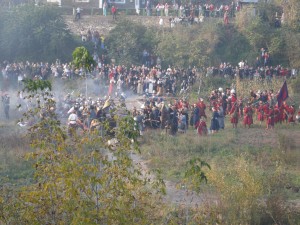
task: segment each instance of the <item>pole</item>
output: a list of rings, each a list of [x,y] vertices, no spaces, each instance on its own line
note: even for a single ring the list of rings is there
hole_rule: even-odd
[[[199,97],[202,83],[202,80],[200,76],[200,80],[198,92],[198,97]]]
[[[86,82],[86,100],[87,98],[87,89],[88,91],[87,85],[88,87],[87,82],[87,74],[86,76],[86,80],[85,78]]]

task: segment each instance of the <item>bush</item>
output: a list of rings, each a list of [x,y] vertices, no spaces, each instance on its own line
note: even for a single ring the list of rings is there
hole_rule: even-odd
[[[300,93],[300,76],[297,76],[297,78],[293,80],[292,79],[291,85],[291,89],[294,94],[296,93]]]
[[[222,77],[216,76],[217,77],[212,76],[208,76],[203,79],[203,86],[202,84],[203,91],[210,91],[220,88],[218,87],[222,87],[223,89],[227,87],[231,87],[232,85],[233,80]]]

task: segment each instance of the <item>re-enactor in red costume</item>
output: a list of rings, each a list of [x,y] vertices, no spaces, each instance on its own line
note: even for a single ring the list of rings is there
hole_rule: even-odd
[[[244,114],[244,119],[243,121],[245,128],[248,124],[248,128],[250,128],[251,124],[253,124],[253,110],[250,104],[250,102],[248,102],[247,106],[245,106],[243,110]]]
[[[294,118],[295,114],[295,110],[294,105],[289,106],[287,109],[286,108],[288,115],[288,122],[290,123],[294,123],[295,122]]]
[[[203,119],[199,119],[201,120],[196,124],[197,132],[200,136],[207,135],[207,127],[206,123]]]
[[[237,128],[238,120],[240,114],[239,111],[239,107],[237,103],[235,103],[232,107],[230,112],[231,118],[231,122],[233,126],[233,128]]]
[[[257,119],[260,123],[261,125],[262,121],[264,121],[264,106],[262,101],[260,101],[258,107],[256,108],[257,118]]]
[[[206,107],[206,104],[205,104],[203,99],[201,98],[200,98],[198,103],[197,104],[198,108],[199,106],[200,114],[200,118],[203,118],[201,117],[207,118],[205,111]]]
[[[270,106],[269,111],[267,115],[268,116],[267,123],[267,128],[265,129],[273,129],[274,127],[274,121],[275,123],[274,117],[275,115],[273,106]]]

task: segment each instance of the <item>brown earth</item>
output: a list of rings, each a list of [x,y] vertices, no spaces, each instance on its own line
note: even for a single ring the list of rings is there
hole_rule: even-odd
[[[93,15],[95,16],[84,15],[81,20],[75,21],[74,20],[74,16],[64,16],[65,21],[68,27],[71,31],[73,33],[77,35],[80,35],[81,30],[87,31],[89,29],[98,31],[100,35],[107,36],[109,32],[110,31],[116,26],[117,22],[112,20],[112,16],[107,16]],[[119,15],[118,20],[126,19],[130,20],[139,24],[145,25],[147,27],[158,27],[159,25],[158,26],[159,17],[151,16],[153,17],[141,16],[131,16]],[[169,27],[168,18],[164,18],[164,27]]]

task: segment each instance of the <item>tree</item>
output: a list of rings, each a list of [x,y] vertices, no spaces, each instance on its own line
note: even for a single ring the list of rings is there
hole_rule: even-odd
[[[69,60],[70,53],[70,49],[74,49],[76,44],[63,19],[56,8],[48,6],[44,6],[36,7],[32,4],[25,4],[27,5],[13,6],[10,11],[5,11],[0,14],[0,42],[1,60],[25,60],[40,61],[42,60],[53,61],[58,58],[62,60]]]
[[[290,0],[288,1],[278,1],[281,6],[282,6],[284,15],[282,27],[284,28],[283,31],[286,42],[286,46],[287,56],[290,62],[290,65],[294,68],[299,68],[300,66],[300,59],[299,55],[300,43],[300,11],[299,13],[300,2],[296,0]]]
[[[144,49],[151,53],[153,51],[156,41],[154,37],[154,32],[150,29],[148,29],[144,26],[127,20],[123,20],[118,23],[116,27],[111,31],[106,39],[106,43],[109,57],[115,59],[117,63],[122,64],[129,66],[132,64],[142,63],[142,54]]]
[[[205,167],[210,170],[211,168],[209,164],[199,158],[193,158],[195,159],[191,159],[187,164],[187,169],[185,173],[185,179],[186,183],[197,190],[197,192],[200,192],[200,185],[205,181],[207,184],[207,177],[204,169]]]
[[[203,67],[209,65],[209,59],[217,41],[216,41],[218,37],[214,33],[207,30],[208,26],[206,26],[201,29],[191,29],[187,27],[180,27],[173,29],[169,31],[165,31],[164,35],[159,35],[158,39],[159,41],[156,48],[156,54],[162,58],[162,62],[163,66],[173,65],[181,68],[185,68],[189,66]]]
[[[72,55],[73,59],[72,63],[75,67],[77,69],[84,70],[81,72],[83,72],[82,76],[85,78],[86,84],[86,98],[87,96],[88,89],[87,82],[87,72],[91,72],[96,63],[93,58],[90,54],[88,50],[84,47],[78,47],[73,51]]]
[[[13,194],[6,189],[1,188],[0,199],[0,222],[16,224],[136,224],[157,224],[161,218],[159,212],[163,205],[153,203],[159,201],[157,193],[161,192],[159,188],[152,188],[152,184],[157,187],[157,182],[150,181],[141,175],[140,169],[133,164],[130,154],[131,150],[138,150],[138,131],[134,129],[134,122],[132,117],[116,118],[119,125],[115,132],[117,141],[113,148],[108,145],[109,136],[99,136],[96,132],[82,135],[73,141],[68,139],[64,128],[56,117],[55,112],[55,105],[51,92],[51,83],[47,81],[38,81],[26,80],[25,87],[29,94],[26,98],[33,98],[37,95],[41,96],[36,103],[38,107],[28,114],[28,118],[36,116],[36,122],[29,130],[29,136],[33,152],[26,156],[34,161],[35,172],[34,177],[36,182],[15,190]]]
[[[73,51],[72,55],[73,59],[72,63],[75,67],[75,68],[79,69],[84,68],[87,72],[91,72],[93,68],[96,64],[96,63],[93,58],[90,54],[88,50],[84,47],[78,47]]]
[[[287,1],[277,0],[277,4],[281,6],[283,8],[284,18],[284,25],[290,26],[289,27],[293,30],[299,32],[300,32],[300,23],[299,25],[300,19],[300,14],[299,10],[300,6],[300,2],[296,0],[291,0]]]

